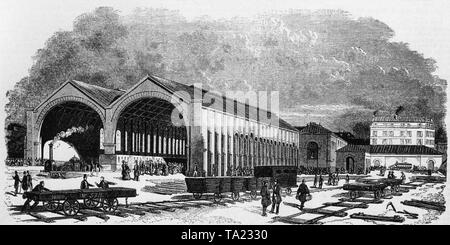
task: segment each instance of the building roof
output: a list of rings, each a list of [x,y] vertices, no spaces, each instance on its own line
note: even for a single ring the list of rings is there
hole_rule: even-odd
[[[300,130],[300,134],[332,134],[334,133],[330,130],[326,128],[321,125],[314,122],[310,122]]]
[[[427,123],[431,123],[433,122],[432,119],[424,118],[420,117],[404,116],[398,116],[392,115],[394,116],[374,116],[372,119],[373,122],[414,122]]]
[[[201,89],[192,85],[187,85],[174,81],[163,78],[153,75],[149,75],[149,78],[156,80],[173,93],[183,91],[188,93],[192,99],[194,96],[195,92],[202,93],[202,99],[204,95],[207,94],[213,98],[211,99],[220,100],[224,103],[214,103],[208,104],[205,102],[203,102],[203,106],[225,112],[227,103],[230,103],[227,105],[233,105],[233,112],[234,110],[234,99],[230,98],[218,93],[204,89]],[[246,118],[250,118],[259,121],[261,113],[268,113],[269,117],[276,117],[273,119],[278,120],[279,126],[281,128],[297,131],[297,129],[273,113],[267,110],[259,109],[251,105],[248,105],[249,109],[247,110],[237,110],[237,115]],[[239,101],[238,97],[237,103],[245,108],[245,104]]]
[[[122,90],[110,89],[94,85],[79,81],[72,80],[74,81],[70,81],[70,83],[79,89],[79,90],[99,103],[104,107],[108,106],[116,100],[126,92]]]
[[[334,132],[334,134],[338,136],[348,143],[348,144],[357,145],[370,145],[370,139],[358,138],[357,138],[350,132],[344,131],[340,131],[342,132]]]
[[[336,152],[369,152],[370,150],[370,145],[357,145],[349,144],[337,150]]]
[[[110,89],[74,80],[69,82],[89,97],[96,101],[105,108],[110,105],[127,92],[123,90]],[[232,103],[234,109],[234,100],[220,94],[203,89],[200,91],[200,88],[170,80],[153,75],[147,75],[147,78],[157,83],[172,93],[179,92],[186,92],[193,99],[196,90],[202,94],[202,98],[207,93],[216,99],[223,99],[224,102],[228,103]],[[278,126],[281,128],[297,131],[297,129],[273,113],[267,110],[259,109],[257,110],[255,106],[248,105],[249,110],[238,110],[236,115],[246,118],[250,118],[258,121],[261,117],[261,113],[267,113],[269,120],[272,116],[276,121],[278,118]],[[202,106],[208,107],[222,111],[226,111],[226,103],[212,103],[209,105],[204,102]],[[244,103],[237,101],[238,105],[245,107]]]
[[[338,152],[367,152],[373,154],[387,154],[408,155],[443,155],[440,152],[432,148],[421,145],[348,145],[336,151]]]

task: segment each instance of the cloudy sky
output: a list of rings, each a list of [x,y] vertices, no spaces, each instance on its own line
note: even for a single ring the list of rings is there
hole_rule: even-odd
[[[111,6],[119,10],[123,14],[127,14],[137,7],[148,7],[177,9],[188,18],[192,18],[202,15],[207,15],[217,18],[229,18],[235,16],[250,16],[271,10],[337,8],[349,11],[356,17],[363,16],[371,16],[388,24],[396,33],[394,40],[410,43],[410,47],[428,57],[436,58],[439,70],[435,73],[445,79],[450,80],[450,19],[448,15],[450,4],[445,0],[379,0],[375,1],[325,0],[225,0],[220,1],[210,0],[67,0],[62,1],[52,0],[42,0],[38,1],[26,0],[0,0],[0,84],[2,93],[0,100],[4,102],[4,91],[11,89],[20,78],[26,75],[28,70],[32,63],[32,57],[38,48],[43,47],[45,42],[56,30],[71,30],[74,18],[99,6]]]

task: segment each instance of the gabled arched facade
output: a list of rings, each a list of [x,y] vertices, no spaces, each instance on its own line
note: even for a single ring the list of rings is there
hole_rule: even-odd
[[[34,109],[27,112],[27,145],[26,156],[34,159],[39,157],[42,140],[40,139],[42,126],[44,119],[62,127],[68,127],[71,122],[76,126],[90,126],[82,124],[96,123],[92,135],[100,144],[89,157],[96,156],[105,169],[115,170],[123,159],[147,159],[152,155],[186,162],[185,172],[189,173],[195,164],[207,175],[231,175],[236,168],[252,168],[256,166],[283,165],[297,166],[298,162],[298,131],[280,119],[276,124],[260,121],[262,113],[272,114],[267,111],[246,105],[244,112],[236,109],[241,104],[234,99],[234,106],[220,106],[205,102],[205,91],[193,86],[189,86],[154,76],[148,75],[127,91],[108,89],[76,81],[69,81],[65,83]],[[63,118],[58,118],[57,114],[51,112],[57,106],[59,113],[65,113]],[[81,132],[77,138],[78,143],[83,136]],[[71,120],[81,116],[80,120]],[[53,133],[49,131],[46,137]]]

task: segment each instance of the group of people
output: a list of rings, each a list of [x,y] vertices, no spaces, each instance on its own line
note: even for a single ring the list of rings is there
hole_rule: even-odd
[[[5,161],[6,165],[9,166],[42,166],[44,162],[42,159],[38,158],[34,159],[34,162],[32,158],[7,158]]]
[[[275,179],[272,188],[272,192],[271,194],[268,185],[268,181],[264,180],[260,191],[262,208],[262,216],[267,216],[267,208],[271,205],[271,209],[269,213],[279,214],[280,206],[282,201],[281,192],[281,187],[277,179]],[[304,209],[304,205],[307,200],[308,195],[310,195],[309,189],[305,183],[304,178],[297,191],[296,199],[300,200],[300,210]]]
[[[301,175],[317,175],[321,174],[324,175],[328,175],[333,172],[344,173],[346,172],[345,168],[337,168],[333,171],[330,167],[316,167],[306,166],[308,167],[303,166],[299,166],[298,169],[298,174]]]
[[[166,176],[170,174],[177,174],[183,172],[183,163],[172,162],[154,161],[151,160],[147,161],[139,161],[135,160],[134,165],[132,171],[126,161],[122,161],[122,180],[132,180],[139,181],[139,177],[144,174],[149,175],[158,175]],[[131,172],[133,172],[133,178],[131,178]]]
[[[16,196],[19,192],[20,194],[21,189],[25,192],[33,189],[33,185],[32,178],[29,172],[30,171],[24,171],[21,179],[17,171],[15,171],[15,173],[13,177],[14,182],[14,186],[15,194]]]

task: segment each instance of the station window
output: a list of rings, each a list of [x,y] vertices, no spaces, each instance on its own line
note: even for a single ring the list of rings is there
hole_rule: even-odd
[[[121,133],[118,129],[116,132],[116,151],[121,151]]]
[[[307,146],[307,159],[318,159],[318,147],[317,143],[313,142],[309,142]]]

